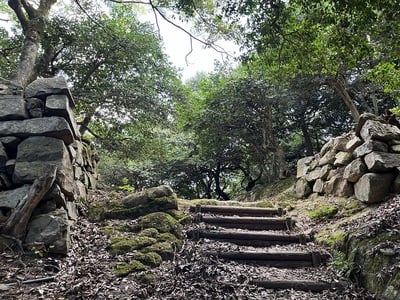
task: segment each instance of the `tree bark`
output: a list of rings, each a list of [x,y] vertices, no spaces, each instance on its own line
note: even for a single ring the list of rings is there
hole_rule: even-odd
[[[53,167],[45,174],[40,178],[36,179],[28,192],[28,193],[13,211],[1,230],[1,233],[14,237],[21,240],[25,237],[28,223],[31,217],[33,211],[39,203],[44,196],[49,190],[55,181],[57,168]]]
[[[35,66],[40,46],[41,38],[44,32],[46,20],[49,12],[53,4],[55,4],[57,0],[41,0],[37,8],[35,8],[26,0],[9,0],[8,4],[15,13],[22,27],[24,36],[24,43],[17,68],[14,74],[10,79],[12,81],[22,86],[25,86],[37,76],[35,73]]]

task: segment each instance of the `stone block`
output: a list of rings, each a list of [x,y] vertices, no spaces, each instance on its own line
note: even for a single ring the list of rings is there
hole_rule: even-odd
[[[363,143],[362,139],[356,136],[353,136],[347,143],[345,149],[346,147],[346,151],[352,153],[354,150],[356,148],[362,144],[364,144]]]
[[[25,197],[29,190],[31,186],[29,185],[22,185],[24,186],[18,188],[6,191],[0,192],[0,207],[11,208],[15,208],[24,197]]]
[[[309,184],[304,178],[300,178],[296,183],[295,190],[296,196],[299,198],[305,198],[311,194],[312,192],[312,190]]]
[[[385,143],[380,141],[374,140],[368,140],[358,147],[353,151],[353,155],[357,158],[362,157],[374,151],[383,152],[388,152],[388,145]]]
[[[54,211],[44,214],[38,215],[33,217],[28,226],[28,231],[24,243],[26,245],[30,245],[36,243],[42,243],[49,248],[49,252],[52,253],[65,255],[67,254],[71,244],[70,233],[70,227],[67,213],[63,207]]]
[[[313,192],[316,193],[320,194],[324,192],[324,181],[320,179],[317,179],[314,184],[313,187]]]
[[[333,144],[332,149],[337,152],[346,151],[346,146],[349,141],[349,137],[341,136],[339,137],[335,137],[337,138],[333,139]]]
[[[37,136],[39,137],[30,137],[21,142],[18,147],[18,154],[16,160],[15,168],[13,176],[13,180],[16,184],[23,183],[30,183],[43,174],[51,166],[57,166],[57,172],[56,181],[60,186],[61,190],[69,195],[73,194],[73,171],[68,151],[62,140],[54,138]]]
[[[369,171],[374,172],[389,172],[393,169],[399,166],[400,166],[400,154],[398,153],[373,152],[372,152],[367,155],[364,158],[365,163]]]
[[[298,160],[297,163],[297,173],[296,177],[299,178],[305,175],[309,171],[310,167],[309,167],[314,158],[311,156],[307,157],[305,157]]]
[[[25,107],[25,102],[22,96],[20,95],[0,95],[0,121],[11,120],[17,120],[29,118]]]
[[[394,176],[392,173],[385,173],[381,174],[373,173],[367,173],[362,176],[357,182],[354,186],[355,196],[358,200],[369,204],[383,202],[390,190]]]
[[[60,117],[48,117],[44,118],[27,119],[20,121],[8,121],[0,122],[0,136],[13,136],[25,138],[33,136],[41,136],[54,137],[62,140],[68,145],[74,141],[74,137],[68,123],[64,118]]]
[[[371,120],[367,120],[361,129],[360,134],[364,141],[370,139],[384,141],[384,142],[396,139],[400,139],[400,129],[396,126],[389,124],[382,123],[378,121]]]
[[[45,113],[46,116],[59,116],[65,118],[69,124],[76,138],[80,139],[80,133],[72,110],[69,105],[69,98],[65,95],[51,95],[46,98]]]
[[[341,166],[345,166],[345,165],[349,164],[352,159],[351,155],[347,152],[341,151],[335,155],[335,160],[333,164],[336,167]]]
[[[62,94],[67,96],[69,100],[70,107],[74,107],[75,104],[67,83],[64,77],[60,76],[49,78],[40,78],[34,81],[28,85],[25,89],[25,98],[31,98],[36,97],[45,100],[47,96],[55,94]]]
[[[324,156],[323,155],[319,161],[319,166],[323,166],[327,164],[333,164],[336,159],[336,151],[332,150],[326,152]]]
[[[304,178],[309,182],[313,182],[318,179],[320,178],[321,172],[321,168],[316,168],[316,169],[312,171],[307,173]]]
[[[367,168],[361,158],[360,158],[353,160],[349,165],[348,164],[344,170],[343,177],[343,178],[349,181],[350,182],[357,182],[361,176],[367,173]]]

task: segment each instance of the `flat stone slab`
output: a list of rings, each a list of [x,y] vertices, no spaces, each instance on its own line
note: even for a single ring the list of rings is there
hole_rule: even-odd
[[[71,108],[75,105],[72,95],[69,89],[66,81],[64,77],[60,76],[50,78],[40,78],[36,80],[30,84],[25,88],[25,97],[28,98],[36,97],[44,100],[47,96],[57,94],[63,94],[67,96],[69,100]]]
[[[8,121],[0,122],[0,136],[13,136],[25,138],[32,136],[41,136],[54,137],[62,140],[68,145],[74,141],[74,137],[72,132],[68,123],[64,118],[60,117],[47,117],[43,118],[39,118],[29,119],[18,121]]]

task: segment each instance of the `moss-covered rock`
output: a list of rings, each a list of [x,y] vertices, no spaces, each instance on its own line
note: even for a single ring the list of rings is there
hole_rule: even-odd
[[[175,248],[173,243],[167,242],[158,242],[142,249],[141,252],[145,253],[154,252],[158,253],[162,258],[164,260],[168,260],[173,259],[176,248]]]
[[[141,252],[136,252],[133,257],[134,259],[139,261],[145,265],[152,267],[156,267],[160,265],[162,261],[162,258],[158,253],[154,252],[149,252],[145,253]]]
[[[168,232],[173,234],[179,238],[183,237],[182,233],[183,227],[175,218],[168,214],[163,212],[155,212],[150,214],[143,216],[138,220],[138,222],[135,226],[138,231],[148,228],[156,228],[160,233],[164,233]]]
[[[158,241],[154,238],[145,236],[136,236],[132,238],[127,238],[123,236],[119,236],[111,238],[111,248],[110,250],[111,254],[116,255],[126,253],[135,250],[141,249],[157,242]]]
[[[400,240],[400,233],[395,231],[390,232],[383,232],[371,237],[368,233],[364,234],[354,234],[350,236],[346,245],[348,252],[348,260],[354,263],[358,268],[356,274],[364,287],[371,292],[375,293],[381,299],[400,299],[400,285],[398,280],[400,277],[400,268],[395,268],[398,264],[398,252]]]
[[[146,228],[142,230],[137,234],[140,236],[144,236],[156,238],[159,234],[159,231],[155,228]]]
[[[155,279],[154,275],[152,273],[148,272],[147,273],[141,274],[140,273],[137,277],[137,280],[143,284],[148,284],[152,283]]]
[[[166,211],[172,209],[178,209],[178,205],[177,198],[170,187],[166,186],[162,186],[149,189],[142,192],[131,194],[119,200],[112,200],[108,202],[99,202],[91,203],[88,209],[90,219],[97,221],[100,221],[106,219],[135,219],[139,217],[153,212]]]
[[[165,211],[177,220],[177,221],[183,225],[186,225],[191,223],[193,218],[192,217],[191,215],[186,214],[180,210],[173,209],[171,210]]]
[[[161,233],[156,237],[158,242],[168,242],[173,244],[175,246],[173,247],[180,248],[182,245],[182,241],[179,239],[174,235],[170,233]]]
[[[147,266],[137,260],[133,260],[128,263],[121,262],[117,263],[113,266],[113,272],[118,276],[124,276],[129,274],[130,273],[143,271],[147,269]]]

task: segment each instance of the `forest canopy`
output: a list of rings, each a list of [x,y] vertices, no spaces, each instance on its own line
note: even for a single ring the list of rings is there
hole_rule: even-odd
[[[102,157],[102,175],[104,183],[125,188],[140,189],[164,183],[169,184],[181,195],[188,198],[212,197],[228,199],[255,188],[257,184],[273,181],[290,175],[298,158],[316,153],[329,138],[352,129],[362,112],[370,112],[378,115],[389,112],[398,113],[397,105],[400,100],[400,47],[399,0],[372,1],[320,0],[263,1],[259,0],[214,2],[205,0],[155,1],[140,1],[142,7],[149,8],[156,18],[164,18],[173,23],[177,19],[189,21],[194,30],[180,27],[188,34],[188,39],[198,39],[207,46],[223,52],[215,43],[221,38],[234,40],[243,51],[235,68],[218,63],[211,74],[201,74],[183,83],[164,51],[156,25],[139,22],[139,2],[119,0],[94,2],[77,0],[68,5],[55,0],[27,1],[11,0],[0,5],[10,20],[0,31],[0,76],[25,85],[36,78],[63,75],[67,78],[77,103],[76,112],[83,133],[97,145]]]

